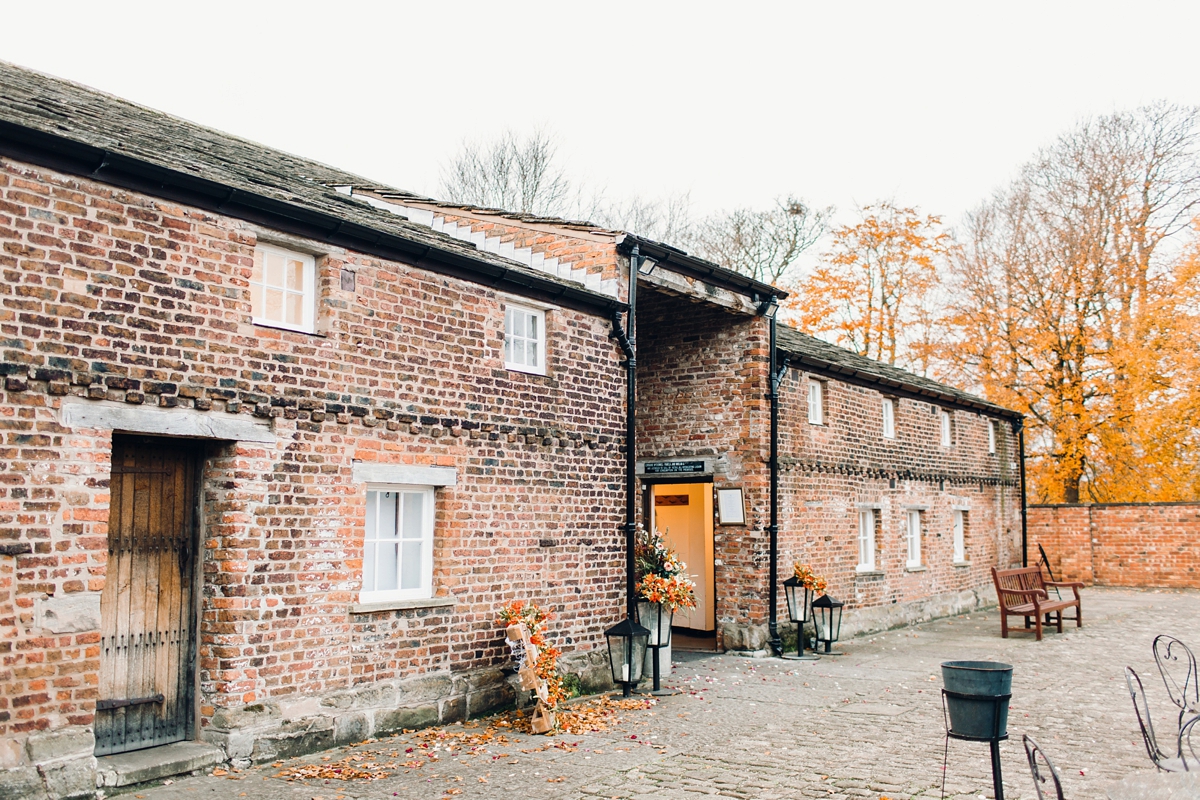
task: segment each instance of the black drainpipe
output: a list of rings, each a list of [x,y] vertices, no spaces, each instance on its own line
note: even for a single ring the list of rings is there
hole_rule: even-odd
[[[1022,517],[1021,522],[1022,530],[1021,534],[1022,544],[1022,567],[1028,567],[1027,509],[1026,480],[1025,451],[1023,416],[1015,424],[1018,436],[1021,503],[1021,511]]]
[[[788,358],[784,358],[782,364],[776,367],[777,352],[776,345],[776,318],[772,315],[770,319],[770,365],[769,369],[770,403],[770,456],[769,460],[770,478],[769,501],[770,505],[769,548],[769,646],[776,656],[783,656],[783,645],[778,632],[777,615],[778,571],[778,465],[778,422],[779,388],[788,367]]]
[[[626,547],[627,616],[632,621],[636,614],[635,583],[635,562],[634,558],[636,527],[636,358],[635,327],[636,287],[640,257],[639,248],[635,243],[630,254],[628,307],[625,329],[622,330],[620,312],[614,312],[612,320],[613,332],[624,354],[627,381],[626,394],[626,517],[624,526]]]

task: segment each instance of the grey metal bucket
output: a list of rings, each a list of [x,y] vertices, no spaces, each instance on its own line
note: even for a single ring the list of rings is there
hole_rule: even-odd
[[[946,707],[949,715],[951,732],[954,737],[981,740],[996,740],[1007,736],[1007,723],[1013,666],[999,662],[977,661],[950,661],[942,663]]]

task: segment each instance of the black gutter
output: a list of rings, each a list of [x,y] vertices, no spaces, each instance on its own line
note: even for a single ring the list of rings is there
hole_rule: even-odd
[[[626,379],[626,510],[624,528],[626,548],[626,568],[627,618],[632,621],[636,615],[635,581],[636,509],[636,332],[635,324],[636,290],[640,257],[636,244],[630,256],[629,271],[629,299],[625,330],[622,331],[620,313],[616,312],[612,315],[613,334],[617,339],[625,357]]]
[[[1022,567],[1028,567],[1027,507],[1026,480],[1025,453],[1024,428],[1023,417],[1015,423],[1018,436],[1021,504],[1022,517],[1021,521],[1022,529]]]
[[[446,249],[427,244],[296,203],[287,202],[47,132],[0,120],[0,155],[268,227],[275,230],[450,276],[577,310],[608,316],[627,307],[618,300]]]
[[[841,381],[879,390],[886,394],[929,402],[933,400],[947,406],[1009,419],[1014,421],[1022,419],[1022,414],[1013,410],[981,402],[975,402],[948,394],[913,386],[800,353],[791,351],[792,366],[799,368],[803,367]]]
[[[641,256],[651,258],[674,272],[707,282],[748,297],[774,297],[782,299],[788,296],[787,292],[770,285],[755,280],[702,259],[695,257],[675,248],[630,234],[625,234],[618,242],[618,249],[625,253],[640,252]]]
[[[770,479],[769,498],[770,507],[769,534],[769,644],[775,656],[783,657],[783,644],[779,635],[777,619],[778,581],[778,504],[779,460],[778,454],[779,390],[782,380],[788,369],[788,357],[784,357],[782,364],[777,367],[776,333],[777,327],[776,319],[772,315],[770,322],[769,398],[770,402],[770,445],[769,468]]]

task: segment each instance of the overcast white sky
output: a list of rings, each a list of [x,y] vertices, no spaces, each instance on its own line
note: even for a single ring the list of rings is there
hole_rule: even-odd
[[[440,167],[467,138],[485,139],[509,127],[521,132],[545,125],[556,134],[568,173],[615,197],[690,192],[697,213],[743,205],[762,206],[786,192],[843,210],[886,197],[953,220],[1003,182],[1039,147],[1082,117],[1163,99],[1200,104],[1195,48],[1200,2],[992,2],[656,3],[652,2],[540,3],[256,3],[233,3],[3,3],[0,58],[93,86],[153,107],[414,191],[435,192]]]

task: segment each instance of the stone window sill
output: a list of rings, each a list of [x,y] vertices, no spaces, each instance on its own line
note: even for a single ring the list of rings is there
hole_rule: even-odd
[[[885,574],[883,570],[875,569],[868,570],[856,570],[856,578],[872,578],[883,577]]]
[[[927,567],[923,565],[919,565],[915,566],[906,566],[906,572],[922,572],[927,571]]]
[[[969,560],[964,560],[962,561],[954,561],[952,565],[955,567],[970,567],[973,563]]]
[[[453,608],[457,602],[455,597],[434,597],[428,598],[361,603],[351,605],[349,610],[351,614],[364,614],[387,611],[433,608]]]

